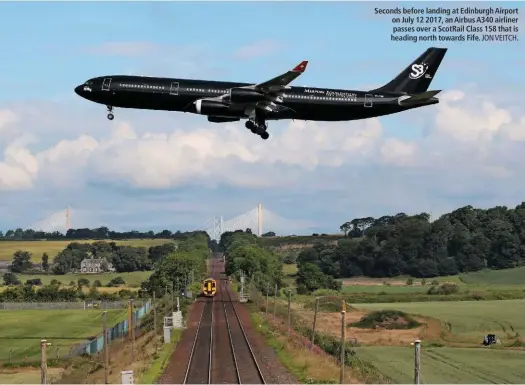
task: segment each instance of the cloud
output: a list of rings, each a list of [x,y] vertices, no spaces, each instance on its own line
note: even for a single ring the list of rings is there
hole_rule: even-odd
[[[316,231],[326,231],[349,216],[380,215],[389,212],[431,211],[436,215],[464,204],[517,204],[525,194],[525,188],[521,182],[525,174],[522,166],[525,147],[525,116],[521,105],[500,104],[494,94],[488,95],[470,88],[467,97],[465,89],[443,92],[440,103],[416,112],[405,112],[403,123],[416,132],[422,125],[411,117],[424,116],[426,135],[408,140],[398,137],[389,117],[348,122],[307,122],[301,121],[269,122],[271,138],[265,141],[250,133],[241,123],[211,124],[202,116],[118,109],[114,122],[106,121],[103,109],[85,105],[82,110],[69,107],[67,120],[59,115],[60,103],[24,107],[32,113],[27,116],[8,106],[0,111],[0,133],[9,127],[11,137],[0,160],[0,192],[4,199],[25,202],[16,210],[27,209],[34,216],[51,206],[64,207],[67,202],[91,215],[87,223],[112,224],[124,223],[128,226],[180,226],[173,223],[199,225],[205,214],[233,216],[261,202],[285,217],[301,219]],[[16,218],[10,207],[4,209],[8,218]],[[144,213],[156,213],[146,225]]]
[[[274,40],[265,39],[257,41],[248,45],[243,46],[236,50],[235,57],[239,59],[249,59],[261,57],[268,56],[280,51],[284,48],[283,44]]]

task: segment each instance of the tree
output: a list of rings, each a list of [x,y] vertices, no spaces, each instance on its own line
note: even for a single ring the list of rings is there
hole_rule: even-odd
[[[49,268],[49,258],[48,254],[44,252],[42,256],[42,269],[46,272],[48,272]]]
[[[13,285],[18,285],[21,283],[17,276],[13,273],[12,272],[8,272],[4,274],[3,277],[4,284],[8,286]]]
[[[22,273],[32,268],[34,266],[31,262],[31,253],[26,251],[18,250],[13,255],[13,263],[9,266],[9,270],[14,273]]]

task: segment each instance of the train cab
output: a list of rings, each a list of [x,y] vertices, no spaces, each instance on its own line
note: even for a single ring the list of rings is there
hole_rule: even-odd
[[[212,278],[208,278],[203,281],[202,288],[202,294],[207,297],[213,297],[216,293],[217,288],[216,285],[216,281]]]

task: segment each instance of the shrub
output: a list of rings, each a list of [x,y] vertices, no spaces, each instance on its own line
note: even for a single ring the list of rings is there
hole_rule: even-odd
[[[384,310],[382,311],[378,311],[372,312],[362,317],[360,321],[352,323],[348,326],[371,329],[377,328],[392,329],[411,329],[422,325],[411,316],[401,311],[393,310]]]
[[[427,292],[427,294],[432,295],[448,295],[455,294],[459,292],[459,288],[458,285],[454,284],[447,283],[439,286],[432,286]]]

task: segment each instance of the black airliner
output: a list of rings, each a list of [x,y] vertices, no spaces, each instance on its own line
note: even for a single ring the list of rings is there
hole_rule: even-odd
[[[303,61],[292,70],[265,82],[257,84],[170,78],[118,75],[103,76],[91,79],[75,88],[75,92],[82,97],[91,101],[106,105],[108,110],[108,119],[114,120],[113,107],[187,112],[206,115],[211,123],[231,122],[247,119],[246,128],[268,140],[267,120],[291,119],[321,121],[347,121],[387,115],[411,109],[439,103],[439,99],[435,97],[441,90],[427,91],[447,50],[446,48],[429,48],[395,78],[384,86],[368,91],[359,91],[306,87],[293,87],[288,85],[305,71],[308,61]]]

